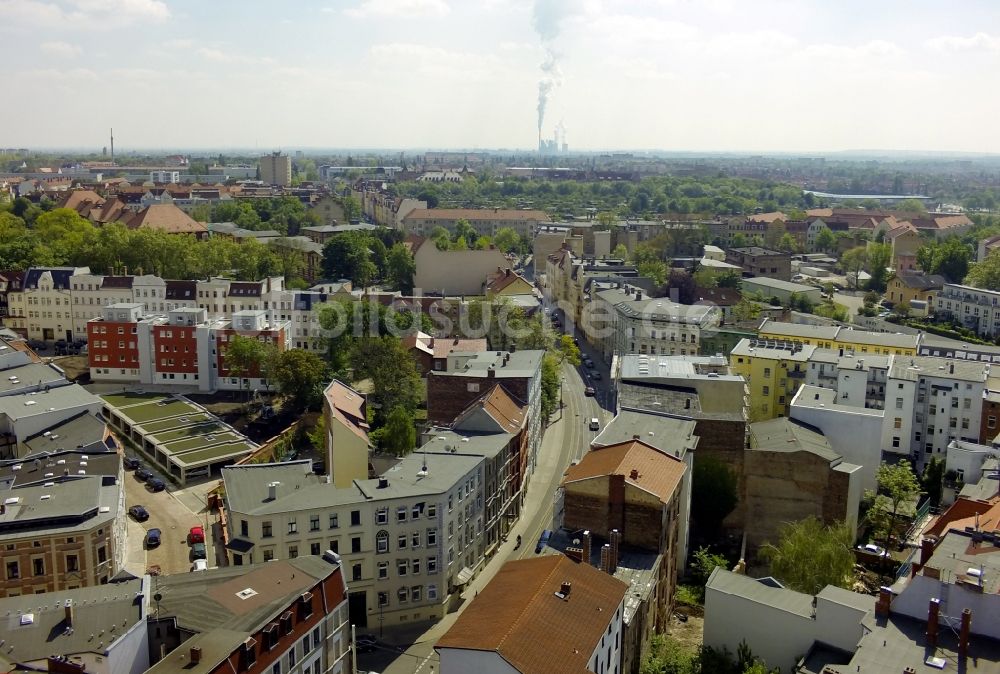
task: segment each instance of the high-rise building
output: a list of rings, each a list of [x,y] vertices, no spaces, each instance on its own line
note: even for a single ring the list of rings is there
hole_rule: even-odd
[[[265,184],[283,186],[289,186],[291,183],[291,160],[289,156],[283,155],[278,151],[260,158],[260,178]]]

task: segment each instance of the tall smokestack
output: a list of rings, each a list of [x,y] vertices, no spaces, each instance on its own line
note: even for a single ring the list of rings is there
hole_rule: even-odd
[[[110,130],[110,142],[111,162],[112,167],[115,165],[114,150],[114,146],[113,127]]]

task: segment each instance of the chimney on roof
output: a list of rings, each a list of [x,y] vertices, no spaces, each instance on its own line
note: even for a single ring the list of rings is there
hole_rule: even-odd
[[[876,617],[888,618],[890,612],[890,608],[893,595],[890,587],[881,585],[875,608],[875,613]]]
[[[487,377],[491,379],[496,377],[495,376],[496,372],[495,371],[494,366],[490,366],[488,370],[488,372]]]
[[[613,529],[610,537],[611,553],[609,573],[613,574],[617,568],[619,560],[619,550],[621,535],[617,529]]]
[[[567,581],[562,581],[560,589],[560,593],[564,599],[568,598],[571,591],[572,586],[571,582]]]
[[[920,550],[920,565],[923,566],[927,564],[933,553],[937,540],[932,537],[925,537],[921,539]]]
[[[960,658],[964,658],[968,655],[969,639],[971,627],[972,612],[970,608],[965,608],[962,612],[959,638],[958,653]]]
[[[273,502],[276,498],[276,494],[277,488],[280,484],[280,482],[271,482],[267,484],[268,488],[268,500]]]
[[[582,560],[584,564],[591,565],[592,541],[591,531],[585,530],[582,535],[581,539],[582,555]]]
[[[505,271],[505,277],[509,277],[511,274],[512,273],[510,268],[506,268]]]
[[[926,630],[926,645],[933,649],[937,647],[939,623],[940,603],[940,599],[936,598],[932,598],[929,602],[927,623]]]
[[[639,478],[639,473],[637,469],[631,469],[629,477],[633,480],[638,480]]]
[[[201,655],[201,648],[197,646],[192,646],[189,651],[189,658],[191,663],[196,664],[200,663]]]
[[[71,599],[67,599],[65,603],[64,609],[65,615],[64,621],[67,628],[72,628],[74,621],[74,610],[73,603]]]
[[[611,545],[606,543],[602,546],[600,556],[600,570],[609,574],[611,551]]]

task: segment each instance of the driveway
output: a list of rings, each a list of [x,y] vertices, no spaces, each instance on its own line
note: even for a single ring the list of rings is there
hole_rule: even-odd
[[[187,543],[187,534],[192,526],[205,526],[204,518],[197,515],[190,510],[169,491],[153,492],[147,488],[146,484],[136,479],[134,472],[130,471],[125,474],[126,503],[128,507],[135,505],[143,505],[149,513],[149,519],[141,524],[132,520],[129,527],[130,536],[134,534],[142,535],[151,528],[158,528],[162,531],[160,547],[146,550],[146,567],[158,565],[162,575],[188,572],[191,568],[190,547]],[[136,524],[142,528],[141,532],[137,529]]]

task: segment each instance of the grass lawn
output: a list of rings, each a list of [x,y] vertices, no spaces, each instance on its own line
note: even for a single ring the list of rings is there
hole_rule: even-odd
[[[233,442],[186,453],[172,458],[178,464],[186,466],[197,465],[206,462],[215,462],[227,458],[236,458],[250,453],[253,449],[246,442]]]
[[[174,399],[164,404],[154,402],[130,407],[124,410],[120,410],[122,414],[138,424],[146,422],[178,416],[188,412],[192,414],[197,413],[197,409],[188,402]]]
[[[100,396],[101,398],[114,407],[119,408],[140,403],[157,401],[166,399],[170,396],[160,393],[135,393],[128,392],[121,394],[107,394]]]
[[[199,413],[188,416],[151,422],[142,424],[142,430],[149,434],[154,434],[175,429],[186,428],[200,424],[204,424],[215,420],[212,416],[205,413]]]
[[[181,454],[206,447],[229,442],[235,442],[240,440],[242,436],[236,433],[229,432],[213,435],[211,440],[207,435],[201,435],[184,440],[181,440],[165,444],[165,448],[167,452],[173,455]]]
[[[180,440],[187,438],[192,438],[221,431],[226,427],[222,424],[217,422],[212,422],[185,427],[161,433],[154,434],[156,442],[165,444]]]

